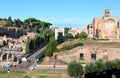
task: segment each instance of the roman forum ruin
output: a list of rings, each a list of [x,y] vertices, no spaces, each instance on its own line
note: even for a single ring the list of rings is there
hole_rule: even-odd
[[[89,62],[97,60],[102,60],[104,61],[116,59],[120,59],[119,54],[120,56],[120,48],[119,44],[120,36],[120,22],[117,17],[110,16],[110,11],[111,10],[107,9],[105,11],[105,16],[102,18],[94,18],[93,23],[89,24],[87,28],[88,30],[88,38],[100,39],[107,40],[107,41],[91,43],[85,43],[84,46],[80,46],[73,49],[69,50],[59,53],[54,53],[54,55],[53,55],[56,61],[60,63],[61,62],[67,64],[72,61],[75,60],[76,60],[84,62]]]
[[[3,45],[0,49],[0,62],[19,62],[17,61],[24,53],[25,55],[25,49],[26,43],[28,38],[33,38],[35,35],[35,33],[29,32],[20,28],[12,27],[0,26],[0,41],[1,45]]]
[[[118,18],[116,17],[111,16],[110,14],[110,10],[108,9],[106,9],[105,12],[105,16],[102,18],[95,17],[93,21],[93,23],[89,24],[87,28],[88,30],[88,38],[103,39],[120,39],[120,22]]]

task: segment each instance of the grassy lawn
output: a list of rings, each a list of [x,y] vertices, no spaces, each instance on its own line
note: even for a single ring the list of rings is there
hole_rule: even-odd
[[[11,71],[10,73],[4,72],[1,73],[0,71],[0,78],[24,78],[24,76],[27,76],[25,75],[30,76],[32,77],[30,78],[60,78],[64,75],[63,74],[67,75],[67,73],[65,72],[49,71],[27,71],[23,72],[15,71]]]

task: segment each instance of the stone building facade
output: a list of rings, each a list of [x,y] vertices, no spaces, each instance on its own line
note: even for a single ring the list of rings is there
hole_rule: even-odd
[[[89,24],[87,28],[88,30],[88,38],[103,39],[120,39],[120,23],[117,17],[110,16],[110,11],[111,10],[107,9],[105,11],[105,16],[103,18],[99,18],[95,17],[93,21],[93,23]]]
[[[109,45],[109,43],[106,45],[103,44],[105,43],[99,43],[97,44],[90,44],[89,46],[89,44],[82,46],[77,47],[73,49],[65,51],[58,53],[54,53],[53,57],[56,59],[56,64],[58,63],[67,64],[71,62],[72,61],[76,60],[78,61],[87,63],[88,62],[92,62],[96,60],[102,60],[104,61],[116,59],[120,59],[119,54],[120,56],[120,47],[118,46],[115,45],[117,44],[111,45]],[[98,45],[99,44],[101,45]]]
[[[73,35],[74,36],[78,34],[79,33],[83,32],[83,29],[75,28],[73,28],[69,30],[68,33]]]
[[[54,29],[55,33],[55,40],[58,40],[59,36],[64,36],[64,28],[56,28]]]

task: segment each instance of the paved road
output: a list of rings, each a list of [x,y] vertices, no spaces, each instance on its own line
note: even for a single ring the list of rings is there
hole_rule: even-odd
[[[27,60],[31,60],[29,62],[27,61],[28,62],[23,62],[17,65],[15,65],[17,66],[10,69],[13,70],[25,70],[29,68],[27,67],[35,66],[37,61],[37,59],[42,58],[42,57],[45,53],[46,48],[46,44],[42,49],[41,47],[36,49],[36,51],[33,51],[35,52],[28,57],[27,56]],[[1,70],[2,70],[1,66],[0,69]],[[2,68],[5,69],[7,68]]]
[[[41,58],[45,53],[46,47],[46,46],[42,48],[34,53],[28,57],[27,58],[28,61],[27,62],[23,62],[19,64],[22,65],[23,68],[27,68],[32,66],[33,67],[36,65],[37,61],[37,59]]]

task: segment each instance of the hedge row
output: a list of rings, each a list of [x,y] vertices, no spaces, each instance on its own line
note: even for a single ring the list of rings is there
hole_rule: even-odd
[[[114,73],[114,70],[120,70],[120,59],[116,59],[114,60],[103,62],[104,61],[99,61],[88,63],[85,67],[85,74],[90,74],[95,73],[99,74],[100,73],[106,72],[106,73],[111,71],[111,73]]]

